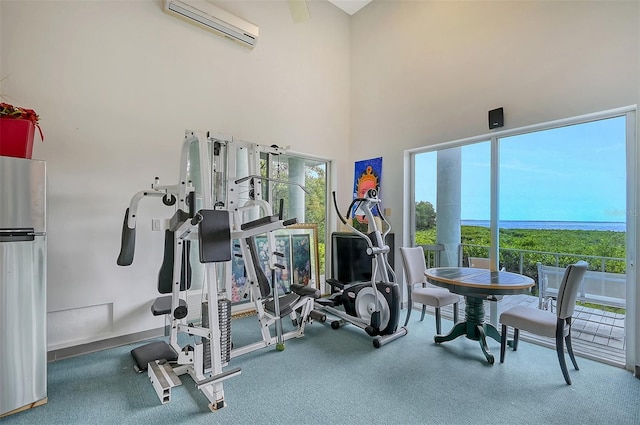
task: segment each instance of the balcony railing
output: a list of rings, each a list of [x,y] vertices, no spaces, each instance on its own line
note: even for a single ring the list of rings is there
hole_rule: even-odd
[[[589,263],[589,270],[605,272],[625,273],[626,265],[626,260],[623,258],[607,257],[590,255],[583,255],[571,253],[561,253],[544,251],[501,248],[499,251],[499,267],[505,267],[507,271],[512,271],[529,276],[536,281],[538,278],[537,263],[559,267],[565,267],[580,260],[583,260]],[[460,265],[465,265],[469,256],[476,257],[489,257],[489,246],[466,244],[461,244],[459,253]]]
[[[605,272],[625,273],[626,265],[626,260],[621,258],[551,252],[547,251],[500,248],[499,253],[499,267],[528,276],[538,282],[538,274],[537,263],[559,267],[565,267],[580,260],[584,260],[589,263],[589,270]],[[460,244],[458,256],[460,266],[467,266],[469,257],[489,257],[489,247],[484,245]],[[439,265],[440,252],[444,249],[444,245],[423,245],[428,268]],[[536,282],[535,292],[537,293],[537,284]]]

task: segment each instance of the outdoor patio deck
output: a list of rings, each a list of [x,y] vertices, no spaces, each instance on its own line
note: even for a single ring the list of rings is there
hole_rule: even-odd
[[[626,341],[624,325],[625,315],[579,306],[576,307],[572,329],[572,338],[574,353],[578,356],[587,358],[622,368],[625,368],[625,359]],[[538,308],[538,298],[530,295],[515,295],[504,297],[499,303],[499,313],[515,305],[524,305]],[[556,346],[553,338],[540,337],[523,331],[520,335],[522,340],[553,348]],[[452,321],[452,306],[442,308],[442,317]],[[464,298],[459,305],[460,314],[463,318],[464,310]],[[489,311],[488,302],[485,302],[486,320],[489,321]],[[433,311],[428,307],[427,311]]]

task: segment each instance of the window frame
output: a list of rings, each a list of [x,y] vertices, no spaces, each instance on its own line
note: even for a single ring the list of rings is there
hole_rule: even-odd
[[[640,356],[640,339],[636,322],[639,315],[637,307],[640,303],[640,290],[636,291],[636,283],[640,278],[640,270],[636,270],[636,254],[639,249],[636,233],[640,226],[640,208],[637,203],[640,198],[640,182],[638,182],[638,169],[640,169],[640,159],[638,155],[636,128],[637,104],[624,107],[511,129],[501,130],[490,133],[452,141],[406,150],[404,154],[404,176],[405,190],[403,238],[407,246],[414,244],[416,234],[415,203],[415,157],[419,154],[468,145],[489,140],[491,144],[491,182],[490,209],[491,243],[489,255],[491,263],[497,266],[499,246],[499,168],[500,164],[499,149],[500,138],[520,135],[622,116],[626,117],[626,165],[627,169],[626,202],[627,206],[626,227],[626,256],[628,305],[625,326],[627,336],[626,365],[627,370],[633,370]]]

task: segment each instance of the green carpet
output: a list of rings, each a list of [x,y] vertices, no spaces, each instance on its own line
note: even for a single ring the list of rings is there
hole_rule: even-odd
[[[352,326],[334,330],[327,324],[314,323],[308,327],[304,338],[287,341],[285,352],[265,348],[232,360],[230,366],[242,367],[242,373],[224,382],[226,407],[216,412],[209,412],[206,398],[197,390],[188,376],[183,377],[183,385],[172,390],[172,402],[161,405],[146,375],[135,373],[129,351],[140,344],[125,346],[50,363],[48,369],[48,404],[1,419],[2,425],[21,424],[267,424],[635,424],[640,423],[640,381],[623,369],[579,358],[580,371],[570,370],[573,386],[566,386],[554,350],[521,341],[517,353],[509,350],[504,364],[488,365],[477,342],[462,338],[438,345],[433,342],[434,318],[428,315],[422,323],[417,317],[409,323],[409,334],[379,349],[373,348],[371,340],[363,331]],[[260,337],[255,316],[232,321],[233,343],[240,345]],[[490,349],[499,360],[499,344],[490,340]],[[443,321],[443,329],[449,329],[451,322]]]

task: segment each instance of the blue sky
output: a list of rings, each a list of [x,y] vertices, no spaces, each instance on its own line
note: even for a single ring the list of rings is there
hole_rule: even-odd
[[[625,117],[617,117],[587,123],[503,138],[500,143],[500,219],[524,221],[575,221],[624,222],[626,211]],[[462,147],[462,206],[461,219],[466,220],[490,220],[490,145],[489,141]],[[417,154],[416,178],[416,201],[431,201],[436,207],[436,152]]]

